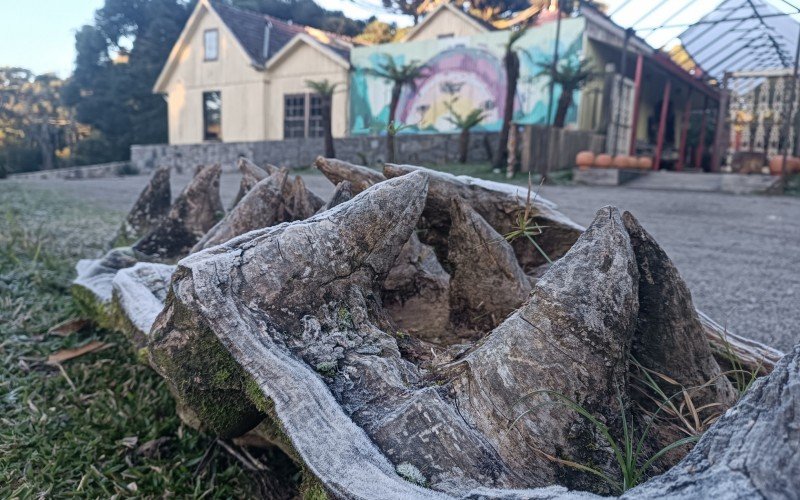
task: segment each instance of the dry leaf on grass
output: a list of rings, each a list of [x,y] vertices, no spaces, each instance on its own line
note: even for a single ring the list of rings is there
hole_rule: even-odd
[[[113,344],[102,342],[95,340],[76,348],[59,350],[49,356],[46,363],[49,365],[55,365],[68,360],[93,352],[97,352],[111,347]]]
[[[55,325],[48,330],[48,335],[54,335],[64,337],[66,337],[83,329],[89,324],[89,320],[85,318],[71,318]]]

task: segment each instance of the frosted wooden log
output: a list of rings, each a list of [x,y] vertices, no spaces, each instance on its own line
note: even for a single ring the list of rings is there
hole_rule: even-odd
[[[382,173],[364,166],[357,165],[333,158],[325,158],[320,156],[315,161],[315,165],[333,184],[337,184],[343,181],[349,181],[352,185],[352,191],[354,195],[372,186],[387,179]]]

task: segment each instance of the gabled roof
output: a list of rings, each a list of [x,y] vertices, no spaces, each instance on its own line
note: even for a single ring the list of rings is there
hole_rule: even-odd
[[[218,1],[212,0],[210,4],[243,47],[255,65],[262,66],[292,40],[296,36],[303,33],[308,34],[343,58],[349,61],[349,53],[352,46],[351,40],[347,37],[305,26],[284,21],[272,16],[233,7]],[[269,26],[269,40],[265,40],[266,26]]]
[[[480,31],[485,32],[495,30],[490,24],[485,23],[462,10],[447,1],[440,4],[426,15],[416,26],[407,33],[403,40],[406,41],[411,39],[425,26],[444,11],[447,10],[453,13]]]
[[[260,70],[266,68],[272,58],[285,54],[284,48],[297,39],[313,45],[338,63],[347,65],[352,44],[351,40],[347,37],[284,21],[272,16],[233,7],[216,0],[200,0],[183,30],[154,86],[154,93],[164,92],[163,85],[177,62],[180,49],[186,42],[199,18],[199,13],[204,9],[217,15],[255,68]]]

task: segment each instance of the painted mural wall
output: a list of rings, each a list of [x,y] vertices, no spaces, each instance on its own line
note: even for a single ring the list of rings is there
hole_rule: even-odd
[[[457,127],[447,118],[452,118],[451,109],[462,115],[476,108],[484,109],[486,117],[474,131],[498,131],[501,126],[506,80],[503,58],[509,34],[506,30],[467,37],[448,38],[354,48],[351,54],[350,117],[350,134],[376,134],[385,131],[387,126],[392,83],[372,73],[390,56],[397,65],[418,60],[426,65],[426,75],[417,80],[415,90],[406,85],[401,95],[397,111],[397,120],[406,127],[404,133],[418,133],[457,132]],[[516,122],[526,124],[546,124],[549,95],[549,77],[539,74],[542,68],[537,64],[552,60],[555,37],[555,22],[528,29],[516,45],[520,61],[520,75],[514,117]],[[579,59],[582,55],[585,21],[581,18],[563,19],[559,39],[559,59]],[[573,104],[567,115],[567,124],[576,123],[580,92],[575,92]],[[554,92],[551,121],[561,90],[557,85]]]

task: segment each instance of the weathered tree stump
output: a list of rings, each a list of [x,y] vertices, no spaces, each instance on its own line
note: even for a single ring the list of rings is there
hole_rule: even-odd
[[[280,447],[321,491],[340,498],[589,498],[614,492],[609,484],[567,465],[566,460],[589,465],[614,478],[620,473],[611,449],[592,423],[558,401],[563,396],[577,401],[621,441],[623,416],[644,428],[649,418],[630,382],[639,365],[669,377],[679,390],[697,386],[697,404],[731,406],[737,397],[720,369],[714,339],[727,338],[712,321],[695,311],[688,289],[666,254],[631,215],[606,206],[584,232],[547,205],[536,206],[535,216],[562,224],[544,229],[538,240],[562,257],[545,268],[540,263],[526,269],[540,271],[532,287],[521,263],[534,264],[531,249],[512,248],[498,232],[526,206],[513,192],[472,180],[401,167],[403,175],[370,184],[348,167],[339,171],[366,188],[350,200],[343,181],[325,211],[309,216],[323,205],[304,195],[303,182],[274,183],[275,174],[253,186],[222,224],[226,236],[181,260],[175,268],[142,263],[125,269],[129,260],[103,264],[114,272],[114,305],[131,320],[126,326],[138,346],[146,340],[151,364],[163,375],[176,398],[182,418],[209,433]],[[790,496],[799,486],[800,451],[787,443],[796,442],[800,376],[800,346],[715,423],[679,465],[625,494],[626,498],[736,496]],[[781,354],[744,338],[724,346],[767,371]],[[261,228],[259,202],[293,199],[300,192],[298,201],[285,203],[285,218],[308,214],[303,221]],[[669,440],[669,432],[656,432],[644,442],[644,453],[651,455]],[[652,473],[664,471],[687,452],[684,448],[659,461]],[[417,229],[429,230],[432,247],[419,240]],[[152,319],[164,299],[164,284],[171,273],[163,310]],[[238,216],[251,222],[233,227]]]

